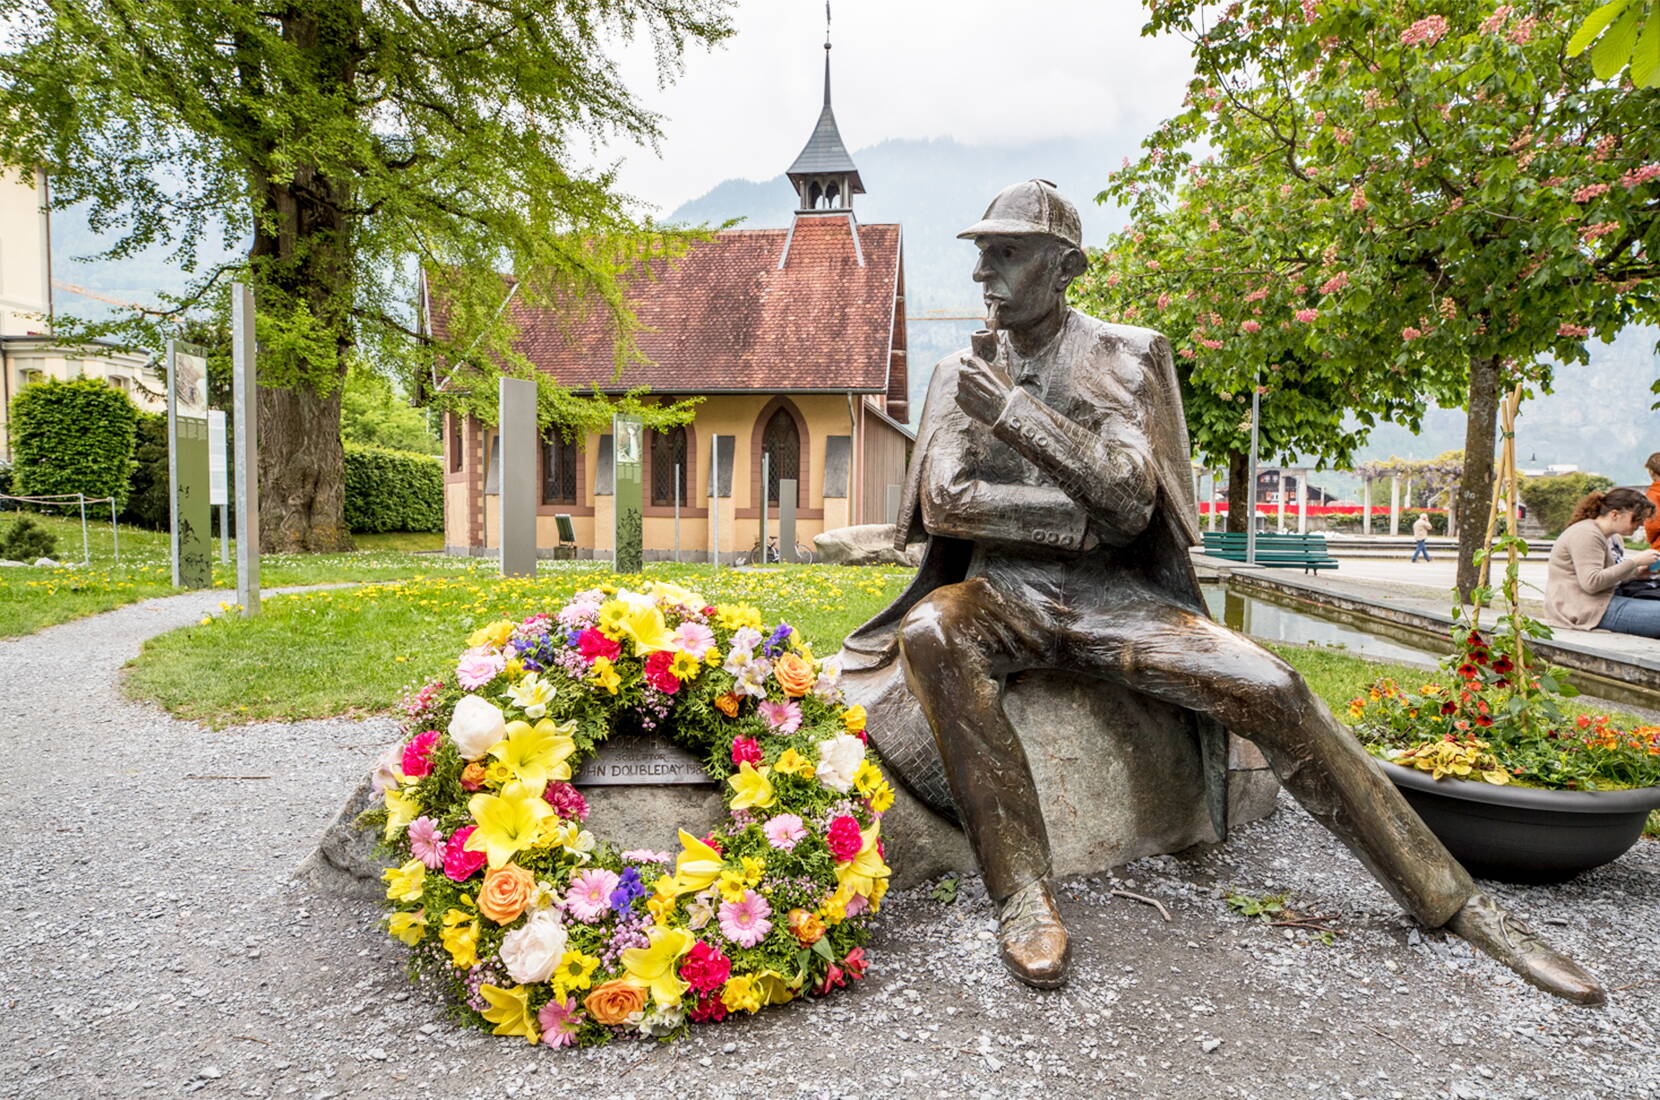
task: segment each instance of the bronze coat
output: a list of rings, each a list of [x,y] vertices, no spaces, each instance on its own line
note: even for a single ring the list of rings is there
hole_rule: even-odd
[[[1026,416],[1019,443],[1007,434],[1008,414],[999,421],[997,434],[1041,468],[1049,466],[1079,504],[1110,494],[1110,487],[1091,482],[1092,469],[1078,458],[1100,448],[1133,448],[1156,481],[1156,498],[1147,525],[1136,531],[1097,530],[1102,545],[1082,553],[1110,555],[1114,571],[1133,577],[1183,608],[1207,614],[1187,549],[1199,541],[1191,479],[1189,446],[1169,343],[1161,334],[1139,327],[1107,324],[1073,310],[1068,320],[1068,343],[1051,370],[1070,372],[1073,391],[1098,394],[1099,427],[1093,432],[1046,409],[1020,390],[1011,403],[1042,414]],[[899,627],[908,611],[934,589],[965,579],[974,545],[970,540],[930,536],[922,526],[921,487],[923,464],[930,456],[951,460],[962,455],[966,442],[946,421],[955,406],[956,379],[963,350],[939,362],[932,376],[896,525],[895,544],[902,549],[918,537],[927,540],[918,573],[911,585],[889,606],[848,637],[843,652],[849,698],[870,710],[870,736],[890,769],[928,806],[957,821],[933,735],[907,687],[897,659]],[[1218,840],[1226,835],[1226,732],[1215,722],[1189,711],[1186,734],[1196,739],[1205,771],[1208,809]],[[1113,395],[1134,403],[1115,410]]]

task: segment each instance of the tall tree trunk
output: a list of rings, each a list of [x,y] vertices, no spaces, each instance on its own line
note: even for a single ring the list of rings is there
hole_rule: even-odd
[[[1495,356],[1477,356],[1471,358],[1463,468],[1455,499],[1455,512],[1458,531],[1458,556],[1456,582],[1460,598],[1467,603],[1478,582],[1479,568],[1474,556],[1482,547],[1493,490],[1495,441],[1499,386],[1499,358]]]
[[[1241,451],[1232,451],[1228,456],[1229,483],[1228,490],[1228,509],[1226,531],[1236,533],[1247,533],[1249,518],[1253,507],[1254,486],[1250,485],[1249,453]]]
[[[259,314],[287,338],[261,350],[260,371],[272,384],[260,388],[258,406],[260,541],[263,552],[330,552],[354,548],[344,517],[344,456],[340,433],[341,393],[353,344],[349,307],[355,270],[351,241],[352,187],[319,164],[286,160],[306,148],[305,142],[286,134],[279,150],[274,138],[251,160],[250,175],[254,189],[255,233],[250,255],[260,293]],[[361,10],[356,0],[289,7],[282,17],[284,38],[305,52],[314,72],[346,93],[353,81],[355,40]]]

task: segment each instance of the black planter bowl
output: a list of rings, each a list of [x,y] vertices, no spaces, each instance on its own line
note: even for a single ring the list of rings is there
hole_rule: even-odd
[[[1450,779],[1436,780],[1426,773],[1380,760],[1376,761],[1432,831],[1474,876],[1515,883],[1563,882],[1577,874],[1617,859],[1638,840],[1650,812],[1660,806],[1660,787],[1605,792],[1553,791]]]

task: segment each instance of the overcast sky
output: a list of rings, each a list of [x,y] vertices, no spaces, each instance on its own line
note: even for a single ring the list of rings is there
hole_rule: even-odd
[[[841,132],[853,151],[887,139],[950,137],[967,144],[1001,144],[1147,130],[1177,109],[1191,68],[1183,40],[1141,38],[1144,8],[1134,0],[1028,0],[1023,4],[985,0],[835,0],[833,8],[833,99]],[[733,9],[737,34],[720,47],[688,53],[684,74],[667,90],[658,91],[648,49],[632,49],[623,62],[624,76],[647,104],[665,116],[661,157],[639,151],[624,158],[623,189],[667,212],[731,177],[767,180],[782,172],[803,145],[818,114],[822,83],[824,12],[823,0],[741,0]]]

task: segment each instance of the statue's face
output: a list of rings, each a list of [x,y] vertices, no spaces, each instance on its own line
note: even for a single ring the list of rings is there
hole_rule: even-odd
[[[1066,288],[1070,280],[1062,274],[1062,258],[1069,249],[1062,243],[1043,236],[987,236],[974,239],[981,253],[972,277],[983,286],[983,296],[988,306],[996,306],[999,326],[1017,330],[1037,322],[1064,305]]]

